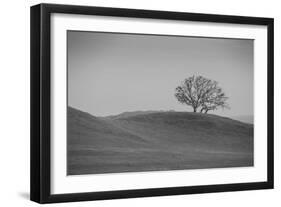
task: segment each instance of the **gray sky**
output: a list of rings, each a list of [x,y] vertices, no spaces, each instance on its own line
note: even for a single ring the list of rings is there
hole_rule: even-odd
[[[201,38],[165,36],[88,32],[68,31],[68,105],[87,112],[97,116],[102,116],[118,114],[126,111],[149,110],[163,110],[192,111],[192,108],[179,103],[174,96],[175,89],[184,79],[194,75],[201,75],[207,78],[218,81],[220,85],[224,90],[229,99],[230,110],[218,110],[212,113],[224,116],[253,115],[253,40]]]

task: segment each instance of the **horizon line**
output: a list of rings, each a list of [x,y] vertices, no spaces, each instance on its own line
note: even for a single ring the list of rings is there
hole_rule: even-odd
[[[126,113],[143,112],[156,112],[154,113],[161,112],[177,112],[190,113],[194,113],[203,114],[205,113],[195,112],[191,111],[193,110],[187,111],[180,111],[172,109],[166,110],[162,109],[156,110],[151,109],[147,110],[139,110],[129,111],[125,111],[118,113],[111,114],[107,115],[96,115],[92,113],[79,108],[68,105],[67,106],[83,112],[86,113],[87,113],[93,116],[98,117],[104,118],[108,117],[122,115],[120,114]],[[225,116],[218,114],[212,113],[212,111],[209,113],[206,114],[213,115],[224,117],[232,117],[249,116],[254,117],[254,114],[248,114],[230,115]]]

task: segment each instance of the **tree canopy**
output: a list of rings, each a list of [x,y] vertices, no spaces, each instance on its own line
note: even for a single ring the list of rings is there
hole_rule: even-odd
[[[182,82],[180,86],[176,87],[175,92],[175,96],[180,103],[188,105],[192,107],[194,112],[200,111],[202,113],[207,113],[212,110],[216,110],[219,108],[230,108],[226,102],[228,98],[223,91],[221,87],[219,87],[218,82],[205,78],[202,76],[194,76],[194,75],[186,79]]]

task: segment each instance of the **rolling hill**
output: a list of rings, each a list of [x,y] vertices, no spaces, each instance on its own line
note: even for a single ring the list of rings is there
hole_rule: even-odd
[[[67,148],[68,157],[67,164],[67,175],[105,173],[132,172],[163,170],[175,170],[230,167],[236,167],[253,166],[253,125],[223,117],[214,115],[186,112],[163,111],[135,112],[130,112],[119,115],[102,118],[93,116],[89,114],[70,107],[68,107]]]

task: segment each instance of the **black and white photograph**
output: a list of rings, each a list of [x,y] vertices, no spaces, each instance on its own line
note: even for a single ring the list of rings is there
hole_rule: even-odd
[[[254,39],[239,39],[147,34],[137,34],[67,30],[67,175],[141,172],[158,171],[253,167],[254,163]]]
[[[274,18],[251,15],[248,10],[242,15],[234,15],[227,10],[217,13],[196,13],[186,10],[154,10],[150,5],[145,9],[129,7],[108,7],[89,5],[39,4],[30,7],[30,200],[39,203],[50,203],[164,196],[272,189],[274,188]],[[194,205],[201,205],[198,199],[194,199]],[[232,202],[227,198],[224,206]],[[219,194],[213,194],[216,202]]]

